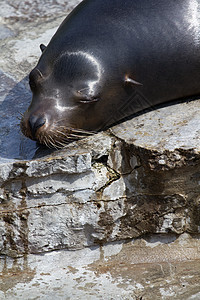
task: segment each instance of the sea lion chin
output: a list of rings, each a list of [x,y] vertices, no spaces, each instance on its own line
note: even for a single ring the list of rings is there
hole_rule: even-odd
[[[38,63],[29,76],[29,83],[33,95],[31,104],[23,116],[20,125],[24,135],[49,147],[60,148],[70,142],[87,136],[105,128],[139,111],[158,104],[181,98],[200,94],[200,74],[199,70],[200,60],[200,48],[197,35],[200,31],[199,18],[194,27],[193,16],[198,12],[189,5],[192,0],[182,0],[172,1],[126,0],[126,6],[123,0],[86,0],[81,2],[63,22],[47,46],[40,45],[42,53]]]

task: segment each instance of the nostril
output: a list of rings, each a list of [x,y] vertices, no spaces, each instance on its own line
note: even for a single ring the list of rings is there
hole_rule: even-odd
[[[33,116],[30,116],[29,120],[29,124],[31,132],[33,137],[35,137],[36,131],[45,124],[46,121],[44,117],[42,116],[38,116],[40,117],[36,116],[32,115]]]

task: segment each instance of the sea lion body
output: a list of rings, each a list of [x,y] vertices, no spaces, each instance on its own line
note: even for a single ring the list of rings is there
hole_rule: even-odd
[[[62,23],[46,48],[42,47],[43,52],[37,65],[30,74],[30,84],[33,94],[33,98],[30,106],[21,121],[22,132],[27,136],[51,147],[59,147],[72,140],[83,136],[91,131],[98,131],[132,114],[150,106],[181,98],[200,94],[200,2],[195,0],[150,0],[85,0],[78,5]]]

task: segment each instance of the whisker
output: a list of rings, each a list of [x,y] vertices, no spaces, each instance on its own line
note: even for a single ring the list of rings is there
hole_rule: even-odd
[[[84,136],[78,136],[74,134],[70,134],[66,137],[69,138],[71,138],[75,140],[81,140],[79,139],[86,137]]]
[[[68,136],[64,139],[61,140],[63,141],[67,141],[65,142],[70,141],[76,141],[77,139],[76,137],[76,139],[72,137]]]
[[[50,148],[52,148],[52,147],[57,149],[56,146],[56,144],[50,140],[48,141],[50,145]]]
[[[61,125],[60,124],[59,129],[62,128],[64,128],[66,132],[66,130],[68,130],[74,133],[80,133],[88,135],[92,135],[96,133],[95,131],[89,131],[82,129],[75,128],[71,127],[67,127],[67,129],[65,126]]]
[[[64,136],[66,136],[66,133],[63,132],[59,130],[56,130],[56,132]]]
[[[56,141],[56,146],[62,145],[60,146],[62,147],[66,146],[66,144],[61,142],[62,141]]]
[[[54,142],[54,140],[52,136],[50,135],[49,134],[48,138],[53,144]]]
[[[96,133],[97,132],[92,131],[88,131],[80,129],[76,129],[72,128],[72,132],[75,133],[80,133],[88,135],[92,135]]]
[[[44,141],[46,146],[49,148],[50,148],[49,143],[49,142],[46,136],[43,136],[43,141]]]
[[[39,142],[42,144],[44,143],[47,147],[49,147],[45,139],[43,139],[43,140]]]
[[[62,120],[60,119],[59,121],[55,122],[53,127],[49,128],[47,132],[41,132],[38,137],[39,143],[44,144],[49,148],[62,149],[60,148],[66,147],[66,145],[73,142],[92,135],[97,132],[91,131],[89,131],[77,128],[62,126],[64,125],[58,125],[58,122]]]

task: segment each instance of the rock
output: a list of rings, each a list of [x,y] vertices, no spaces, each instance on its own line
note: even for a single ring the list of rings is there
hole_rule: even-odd
[[[8,257],[1,260],[0,269],[0,296],[1,300],[40,299],[60,300],[67,299],[86,299],[90,300],[95,299],[118,299],[122,300],[133,299],[143,299],[147,300],[158,299],[176,299],[180,300],[185,299],[199,299],[200,292],[199,283],[200,254],[199,251],[200,241],[187,234],[183,234],[177,239],[176,235],[169,234],[167,235],[157,235],[151,236],[137,240],[133,240],[126,243],[112,243],[101,247],[85,248],[81,250],[73,251],[54,251],[40,255],[33,254],[23,257],[14,260]]]
[[[200,151],[199,140],[200,124],[199,120],[200,100],[190,101],[163,107],[141,114],[108,130],[71,144],[61,151],[52,151],[39,147],[36,143],[22,136],[19,129],[19,116],[28,106],[31,100],[27,76],[36,63],[40,54],[39,44],[48,42],[68,10],[80,1],[45,1],[45,5],[38,0],[18,1],[3,1],[0,5],[1,14],[0,23],[1,34],[0,39],[1,52],[0,65],[0,250],[0,299],[55,299],[55,291],[57,299],[81,299],[98,299],[99,295],[106,299],[176,299],[199,299],[200,291],[199,287],[200,175]]]
[[[198,132],[200,128],[195,121],[198,117],[200,105],[199,100],[187,103],[181,103],[144,114],[117,126],[104,133],[100,133],[89,138],[68,145],[64,150],[55,152],[50,155],[33,160],[4,163],[1,169],[1,208],[2,254],[18,256],[27,253],[41,253],[52,250],[65,249],[78,249],[94,245],[100,245],[110,242],[141,237],[145,234],[166,233],[172,232],[180,235],[185,232],[198,234],[200,226],[199,211],[199,165]],[[192,138],[189,147],[188,138],[192,121],[197,125],[192,128]],[[172,121],[168,120],[168,116],[177,122],[176,128]],[[172,148],[171,137],[176,143]],[[143,123],[143,131],[137,127]],[[186,142],[184,145],[183,131],[186,137]],[[160,127],[158,120],[162,120]]]
[[[75,143],[70,144],[63,150],[54,152],[38,148],[37,144],[21,135],[17,116],[26,109],[30,101],[31,95],[25,76],[35,64],[40,54],[39,44],[48,42],[60,22],[62,5],[58,3],[57,18],[53,18],[54,4],[50,4],[47,23],[45,14],[39,19],[37,7],[39,2],[34,0],[32,11],[27,0],[25,6],[19,1],[13,4],[9,1],[7,5],[7,17],[3,16],[1,27],[5,29],[0,42],[2,49],[1,71],[0,108],[1,121],[0,128],[0,202],[0,254],[16,257],[30,253],[42,253],[62,249],[77,249],[140,237],[147,234],[167,234],[171,232],[175,234],[192,233],[198,234],[200,226],[199,197],[200,192],[199,138],[200,125],[199,120],[200,100],[190,101],[163,107],[141,114],[134,118],[110,129]],[[15,25],[12,18],[18,18],[19,22]],[[25,19],[27,26],[22,26]]]
[[[0,25],[0,40],[3,39],[3,40],[9,37],[11,37],[15,35],[15,33],[7,27],[2,25]]]

